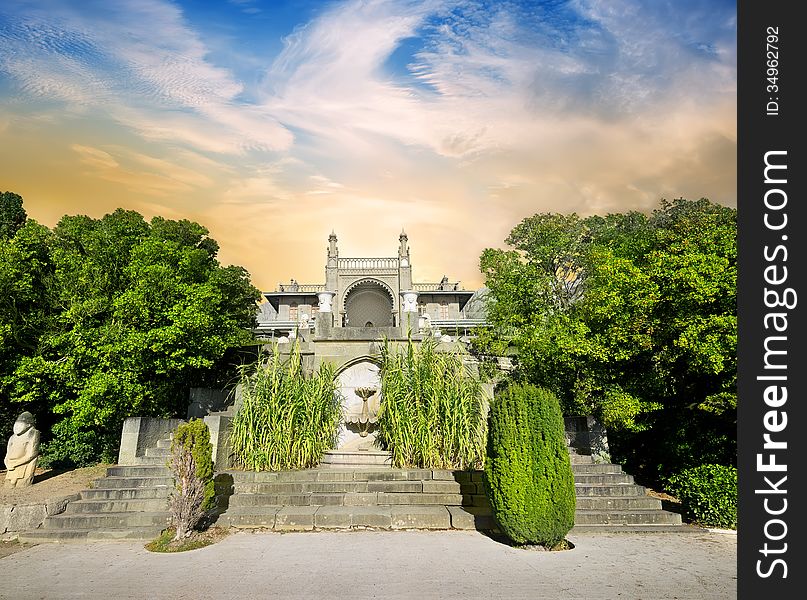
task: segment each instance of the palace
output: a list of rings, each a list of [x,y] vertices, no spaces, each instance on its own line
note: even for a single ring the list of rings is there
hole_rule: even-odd
[[[262,293],[266,301],[262,304],[255,333],[260,338],[275,340],[301,335],[308,340],[404,339],[408,335],[428,332],[465,337],[471,329],[484,323],[484,309],[480,292],[465,290],[458,281],[450,281],[445,275],[439,283],[414,283],[407,234],[403,232],[399,235],[398,256],[374,258],[348,258],[339,256],[336,233],[330,233],[324,284],[301,284],[292,279],[289,284],[282,284],[274,291]]]
[[[484,304],[481,292],[463,289],[460,282],[443,277],[439,283],[414,283],[408,238],[403,231],[399,237],[397,256],[374,258],[347,258],[339,256],[336,233],[329,236],[324,284],[302,284],[293,280],[271,292],[264,292],[265,302],[260,305],[256,336],[274,346],[281,353],[298,352],[305,370],[313,371],[326,361],[334,367],[343,413],[336,449],[326,453],[322,464],[356,464],[356,460],[388,462],[390,454],[375,447],[375,435],[364,428],[374,423],[381,403],[380,358],[381,343],[386,342],[394,346],[412,342],[418,344],[428,337],[434,339],[441,351],[458,351],[468,356],[469,363],[475,362],[466,352],[472,329],[484,324]]]

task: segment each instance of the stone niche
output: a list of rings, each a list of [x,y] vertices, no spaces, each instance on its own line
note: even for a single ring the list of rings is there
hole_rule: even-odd
[[[378,415],[381,399],[381,383],[379,366],[370,360],[364,360],[351,365],[340,372],[337,377],[337,388],[342,397],[342,412],[343,420],[338,432],[337,450],[356,450],[364,448],[369,449],[374,446],[376,431],[375,419]],[[364,401],[357,390],[367,394],[367,389],[376,389],[375,393],[368,396],[365,419],[361,417],[364,407]],[[361,422],[369,417],[369,422],[365,425]],[[361,436],[363,429],[367,432],[366,436]]]

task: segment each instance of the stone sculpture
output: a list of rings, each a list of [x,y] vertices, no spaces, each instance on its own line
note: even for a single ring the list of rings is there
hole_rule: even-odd
[[[24,411],[17,419],[13,426],[13,433],[8,442],[7,451],[4,462],[8,470],[6,475],[5,484],[7,488],[23,487],[31,485],[39,455],[40,432],[34,428],[34,417],[30,412]]]

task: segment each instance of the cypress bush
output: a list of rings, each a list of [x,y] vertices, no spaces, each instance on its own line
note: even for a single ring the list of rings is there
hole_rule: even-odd
[[[208,426],[200,419],[194,419],[187,423],[180,424],[175,431],[171,446],[171,456],[169,464],[175,479],[176,490],[169,499],[169,509],[171,517],[171,523],[176,529],[174,540],[179,540],[190,535],[193,530],[199,523],[207,511],[213,508],[215,496],[213,474],[212,447]]]
[[[517,544],[539,544],[548,547],[557,546],[573,526],[576,500],[573,475],[565,439],[563,418],[558,398],[548,390],[531,385],[512,384],[495,397],[490,409],[487,457],[485,468],[488,496],[494,517],[502,532]]]
[[[704,464],[697,467],[686,469],[669,478],[667,488],[681,501],[683,510],[688,518],[706,526],[734,529],[737,527],[737,471],[736,467],[713,464]]]

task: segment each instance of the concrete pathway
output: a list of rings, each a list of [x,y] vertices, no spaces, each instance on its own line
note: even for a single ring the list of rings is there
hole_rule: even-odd
[[[666,534],[581,534],[568,536],[576,548],[560,552],[517,550],[474,531],[410,531],[394,532],[348,531],[302,533],[240,532],[206,548],[178,554],[154,554],[144,550],[142,543],[129,541],[76,544],[41,544],[0,559],[0,597],[18,600],[33,598],[61,599],[82,598],[214,599],[301,598],[385,598],[442,599],[446,598],[611,599],[651,600],[672,599],[736,599],[736,536],[722,533]]]

